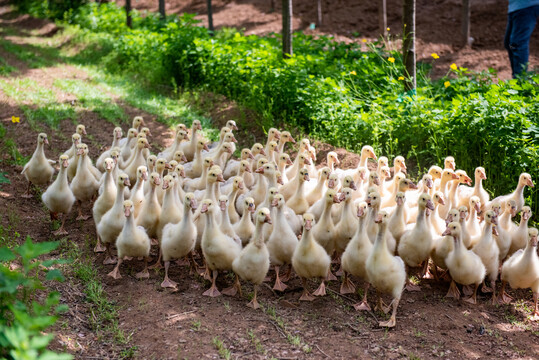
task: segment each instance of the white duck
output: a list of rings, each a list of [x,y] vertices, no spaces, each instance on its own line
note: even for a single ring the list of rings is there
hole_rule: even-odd
[[[526,242],[528,233],[527,231],[529,219],[530,219],[532,215],[531,208],[528,206],[523,206],[522,210],[520,223],[517,229],[511,233],[512,236],[511,245],[507,254],[511,255],[520,249],[522,249],[526,246]]]
[[[517,208],[517,213],[521,210],[525,204],[525,202],[523,193],[526,186],[535,187],[530,174],[526,173],[522,173],[519,178],[519,181],[516,190],[510,194],[502,196],[497,197],[492,201],[503,201],[514,200]]]
[[[101,252],[105,251],[101,244],[100,238],[97,232],[97,227],[102,217],[114,204],[116,196],[117,190],[116,182],[112,175],[112,171],[115,165],[114,160],[110,158],[106,158],[104,161],[104,170],[105,170],[103,186],[103,191],[94,203],[92,210],[94,222],[95,222],[97,237],[97,242],[93,252]]]
[[[325,250],[314,238],[312,233],[314,218],[310,213],[303,214],[303,231],[302,236],[292,256],[292,264],[295,271],[302,280],[303,288],[303,292],[300,301],[311,301],[315,299],[312,295],[319,296],[323,296],[326,294],[324,280],[330,270],[330,265],[331,259]],[[320,287],[311,295],[307,286],[307,279],[317,278],[322,279]]]
[[[254,286],[254,293],[252,301],[247,305],[255,309],[260,308],[257,298],[258,287],[263,281],[269,269],[270,263],[269,252],[264,241],[262,231],[262,227],[264,223],[272,223],[269,208],[261,208],[256,213],[255,219],[256,223],[255,231],[248,245],[240,252],[239,256],[235,258],[232,264],[233,271],[243,280],[251,282]]]
[[[99,183],[89,170],[90,161],[87,159],[88,151],[84,144],[80,144],[78,150],[79,160],[78,158],[77,172],[70,185],[72,191],[79,205],[79,214],[76,220],[85,220],[89,218],[89,216],[82,216],[82,202],[89,201],[94,197],[99,187]]]
[[[243,213],[240,221],[234,224],[233,228],[235,233],[241,240],[243,246],[247,245],[255,230],[255,226],[251,220],[251,216],[255,211],[256,206],[252,197],[245,197],[243,200]]]
[[[47,159],[44,153],[44,145],[49,145],[47,134],[43,133],[39,133],[37,140],[37,146],[30,160],[25,165],[21,173],[24,175],[28,182],[27,192],[21,197],[27,198],[31,198],[30,190],[32,184],[39,185],[46,185],[51,181],[54,173],[54,169],[51,164],[55,162]]]
[[[120,273],[119,268],[125,257],[144,257],[144,269],[135,275],[138,279],[145,278],[149,278],[148,263],[150,248],[150,240],[143,227],[137,226],[136,227],[133,212],[133,203],[129,200],[125,200],[123,204],[124,210],[124,214],[126,218],[123,228],[116,240],[116,246],[118,250],[118,261],[113,271],[107,274],[116,280],[122,277]]]
[[[537,254],[538,234],[538,230],[534,228],[528,228],[528,242],[524,250],[520,250],[511,256],[504,264],[501,272],[502,288],[500,293],[500,297],[503,302],[509,302],[513,299],[505,293],[506,282],[510,284],[512,288],[531,288],[533,294],[534,310],[532,313],[532,320],[539,320],[539,314],[538,302],[539,296],[539,258]]]
[[[183,258],[191,253],[195,247],[197,235],[197,229],[193,221],[193,211],[197,209],[197,203],[193,193],[186,193],[183,203],[183,213],[182,220],[176,224],[170,223],[163,228],[163,234],[161,242],[161,250],[162,256],[165,266],[165,277],[160,287],[168,287],[177,288],[177,283],[168,278],[168,272],[170,264],[170,260]]]
[[[61,155],[59,159],[60,169],[56,179],[41,196],[42,200],[49,210],[51,214],[51,218],[55,217],[59,213],[63,214],[61,226],[58,230],[53,232],[54,235],[67,235],[68,233],[64,228],[64,226],[67,216],[70,212],[75,200],[75,198],[71,189],[68,184],[67,175],[68,159],[69,161],[68,155]]]
[[[384,322],[380,322],[378,326],[385,327],[394,327],[396,324],[396,314],[398,306],[406,280],[405,264],[401,258],[393,255],[389,252],[386,241],[387,224],[389,217],[385,211],[381,211],[377,216],[376,221],[379,225],[379,230],[372,250],[367,258],[366,267],[367,278],[371,285],[375,287],[378,293],[378,303],[376,308],[386,312],[387,310],[384,306],[381,297],[381,293],[388,293],[393,297],[392,306],[393,310],[390,319]]]
[[[122,130],[120,127],[116,127],[113,131],[113,141],[111,147],[100,155],[96,162],[96,167],[99,169],[103,169],[104,160],[107,158],[111,157],[111,152],[113,148],[119,147],[119,142],[122,137]]]

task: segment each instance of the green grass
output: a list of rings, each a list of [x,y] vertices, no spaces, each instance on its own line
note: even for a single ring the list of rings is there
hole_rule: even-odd
[[[17,70],[16,68],[11,66],[1,57],[0,58],[0,76],[5,76],[9,75]]]
[[[43,57],[43,53],[37,53],[31,50],[24,46],[19,45],[3,39],[0,43],[1,47],[6,51],[13,54],[20,60],[24,62],[31,68],[39,68],[49,66],[51,65],[51,61]]]
[[[232,354],[230,350],[226,348],[222,340],[217,336],[212,339],[212,342],[214,346],[217,350],[220,357],[226,360],[230,360],[232,358]]]

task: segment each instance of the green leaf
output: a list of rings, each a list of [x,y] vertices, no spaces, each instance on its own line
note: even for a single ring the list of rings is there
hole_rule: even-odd
[[[34,243],[28,235],[25,242],[25,243],[19,247],[14,250],[23,258],[23,261],[27,261],[36,258],[41,255],[48,253],[56,249],[59,245],[59,241],[50,242],[46,242]]]
[[[52,352],[47,350],[42,355],[37,358],[37,360],[70,360],[74,357],[70,354],[61,354]]]
[[[30,340],[29,345],[31,348],[38,349],[45,348],[50,342],[54,338],[54,334],[47,334],[45,335],[39,335],[33,336]]]
[[[0,250],[0,262],[7,262],[12,260],[16,257],[14,253],[6,247],[1,247]]]
[[[59,269],[55,269],[48,271],[46,275],[46,280],[56,280],[62,282],[65,280],[65,277],[64,277]]]

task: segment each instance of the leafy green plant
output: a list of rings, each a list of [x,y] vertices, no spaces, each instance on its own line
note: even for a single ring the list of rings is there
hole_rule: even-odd
[[[67,310],[67,306],[59,304],[61,295],[57,292],[48,292],[43,281],[64,281],[63,274],[57,269],[50,269],[53,265],[65,262],[61,260],[39,260],[39,257],[52,251],[58,247],[59,242],[48,242],[34,243],[28,236],[23,244],[12,249],[5,247],[0,248],[0,357],[10,359],[38,359],[42,360],[51,359],[71,359],[72,355],[54,353],[46,348],[55,335],[43,332],[57,321],[57,314]],[[47,296],[37,296],[38,292]]]

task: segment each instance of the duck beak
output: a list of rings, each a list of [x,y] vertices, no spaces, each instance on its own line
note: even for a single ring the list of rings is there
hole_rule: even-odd
[[[202,127],[200,123],[198,125],[197,123],[196,129],[198,130],[202,130]]]
[[[512,207],[510,211],[511,215],[511,217],[515,217],[517,213],[516,210],[517,209]]]
[[[185,178],[185,171],[182,169],[179,173],[179,175],[180,177]]]
[[[353,190],[357,190],[357,187],[354,181],[353,180],[350,184],[350,188]]]
[[[226,201],[220,201],[220,207],[221,211],[226,211],[227,208]]]
[[[238,189],[243,190],[244,188],[244,183],[243,182],[239,182],[238,185]]]
[[[292,137],[290,136],[289,138],[291,143],[296,144],[296,140]]]
[[[260,152],[261,155],[266,156],[266,153],[264,149],[261,149]]]
[[[64,159],[62,163],[63,167],[66,168],[69,166],[69,162],[68,159]]]
[[[80,147],[77,151],[77,155],[82,155],[84,152],[85,151],[81,148]]]
[[[304,163],[304,165],[311,165],[311,161],[309,159],[305,158]]]
[[[255,171],[255,172],[260,174],[264,174],[264,169],[265,168],[261,167],[256,170]]]
[[[252,173],[252,169],[248,166],[246,168],[245,166],[245,171],[249,173]]]
[[[172,165],[171,167],[170,163],[166,162],[168,163],[165,163],[165,168],[168,169],[172,169]]]
[[[282,136],[278,133],[274,133],[276,134],[274,136],[275,140],[279,140],[281,137]]]
[[[452,175],[452,179],[455,180],[459,180],[460,178],[457,174],[453,173],[450,175]]]
[[[312,228],[312,220],[305,220],[305,224],[304,226],[305,230],[311,230]]]
[[[150,145],[147,141],[144,146],[144,148],[150,148]]]
[[[80,143],[80,139],[75,139],[74,142],[75,146],[79,145]]]
[[[196,210],[197,208],[197,203],[196,199],[191,199],[190,201],[190,205],[191,209]]]
[[[142,175],[142,179],[145,181],[147,181],[148,177],[147,172],[143,172]]]
[[[278,184],[283,185],[284,185],[284,182],[282,176],[278,176],[277,181]]]
[[[280,152],[278,148],[277,147],[274,149],[274,153],[279,154]]]
[[[466,212],[461,212],[460,215],[460,219],[466,219],[467,215]]]
[[[527,183],[529,186],[533,188],[534,186],[534,184],[532,180],[530,178]]]
[[[208,151],[209,151],[209,148],[207,144],[204,144],[203,146],[203,150]]]
[[[480,171],[480,178],[484,180],[485,180],[487,179],[486,174],[484,171]]]
[[[336,193],[333,198],[333,203],[340,203],[340,198]],[[343,194],[341,193],[341,195],[345,195]]]
[[[310,178],[308,173],[307,172],[304,176],[304,181],[310,181]]]
[[[492,229],[492,234],[496,236],[500,235],[499,234],[498,229],[497,231],[497,226],[494,226]]]
[[[234,137],[232,137],[231,142],[237,143],[238,142],[236,138]]]
[[[452,215],[448,215],[445,221],[446,226],[453,221],[453,217]]]
[[[121,139],[122,135],[122,133],[118,131],[116,134],[116,138],[118,139]]]
[[[427,188],[432,189],[433,185],[433,183],[432,179],[426,179],[426,184]]]
[[[479,213],[481,208],[479,203],[475,203],[474,207],[475,207],[476,212]]]
[[[359,206],[361,207],[358,207],[357,212],[357,217],[362,217],[364,215],[364,211],[363,207]]]
[[[255,212],[255,208],[256,208],[254,203],[250,203],[248,207],[249,212],[253,213]]]
[[[125,209],[124,207],[124,211],[125,217],[129,217],[131,213],[131,211],[130,207],[126,207]]]
[[[371,158],[374,158],[372,159],[377,160],[377,156],[373,153],[371,153]]]
[[[380,185],[380,180],[378,177],[374,178],[373,184],[374,183],[376,185]]]
[[[439,204],[441,205],[445,205],[445,199],[442,197],[440,197],[438,201]]]
[[[442,236],[446,236],[451,234],[451,231],[449,227],[448,226],[442,234]]]
[[[154,185],[158,186],[159,185],[161,184],[161,181],[159,177],[156,177],[154,180]]]
[[[403,199],[404,198],[398,197],[396,200],[396,202],[398,206],[402,206],[404,202]]]
[[[530,217],[529,212],[524,212],[522,213],[522,217],[524,220],[528,220]]]
[[[230,154],[234,153],[233,152],[231,148],[226,148],[225,151]]]
[[[331,180],[328,180],[328,187],[332,189],[335,187],[335,181],[333,179],[329,179]]]
[[[269,214],[268,214],[265,216],[264,223],[272,224],[272,222],[271,218]]]
[[[113,163],[107,162],[106,165],[106,170],[112,170],[113,166]]]
[[[339,202],[341,202],[345,200],[346,196],[344,192],[342,193],[340,193],[339,196]]]
[[[434,211],[434,206],[432,200],[427,200],[426,207],[428,209],[432,211],[433,209]]]
[[[532,236],[530,240],[531,244],[531,246],[536,247],[537,247],[538,243],[538,236]]]
[[[124,181],[124,186],[130,187],[129,186],[131,185],[130,182],[129,178],[125,178]]]
[[[218,182],[225,182],[224,178],[222,174],[218,174],[216,180]]]
[[[169,182],[165,180],[163,182],[162,189],[164,190],[168,189],[169,185]]]
[[[412,182],[409,186],[409,189],[418,189],[417,185],[413,183]]]
[[[376,220],[375,218],[375,223],[381,223],[382,221],[382,214],[378,214]]]
[[[273,199],[271,203],[272,208],[273,207],[277,207],[278,205],[278,199]]]
[[[186,163],[187,163],[187,159],[185,155],[182,155],[181,158],[181,162]]]
[[[200,212],[202,213],[206,213],[208,210],[208,205],[205,203],[203,203],[201,207],[201,211]]]
[[[49,145],[49,142],[47,138],[44,139],[44,144],[47,145]]]
[[[293,162],[289,159],[287,159],[286,164],[288,166],[294,165],[293,164]]]

